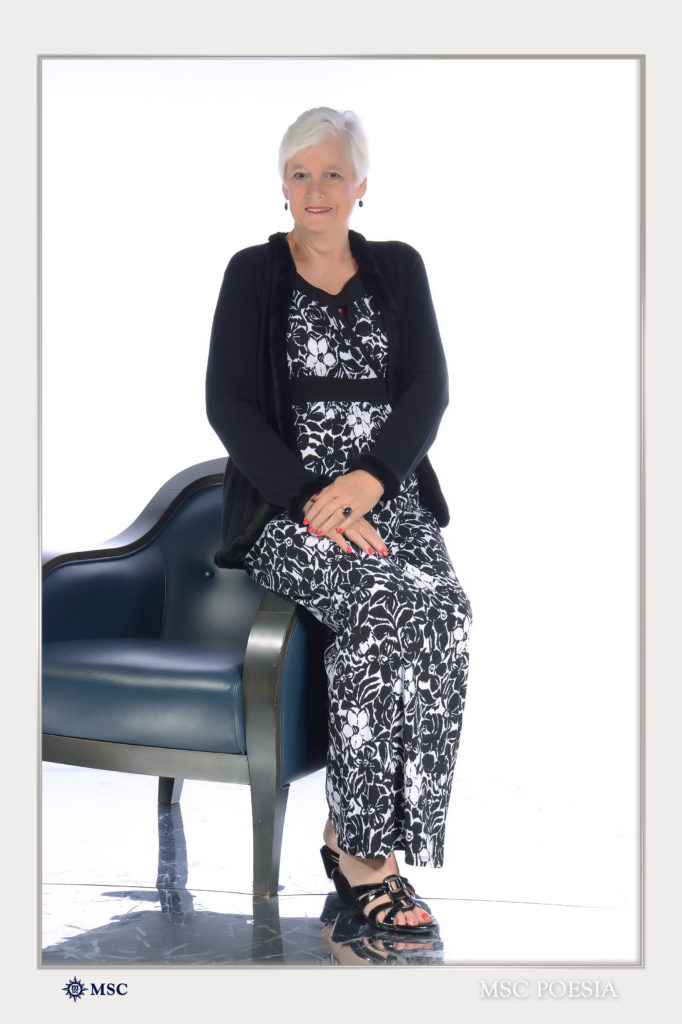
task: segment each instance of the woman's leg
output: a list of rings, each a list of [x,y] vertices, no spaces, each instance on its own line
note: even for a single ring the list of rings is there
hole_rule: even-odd
[[[334,638],[326,653],[330,700],[328,774],[342,779],[346,770],[343,764],[337,765],[334,760],[349,743],[353,751],[353,720],[337,712],[345,702],[336,693],[338,687],[353,686],[347,674],[352,665],[346,667],[346,674],[335,672],[333,664],[337,659],[337,647],[364,641],[348,631],[348,621],[344,611],[353,601],[354,586],[363,578],[371,590],[373,566],[363,569],[364,560],[371,557],[358,552],[348,555],[328,539],[312,537],[304,527],[300,527],[283,515],[267,524],[258,541],[250,550],[245,560],[246,571],[260,584],[288,596],[311,611],[321,621],[340,634]],[[342,871],[352,886],[382,881],[387,875],[400,873],[395,856],[389,846],[388,855],[370,859],[345,853],[350,846],[342,835],[343,850],[339,845],[334,827],[329,820],[324,828],[324,842],[340,854]],[[396,915],[395,924],[422,924],[431,917],[419,907]],[[335,806],[341,806],[346,797],[327,785]],[[388,903],[387,897],[380,897],[365,909],[370,910],[375,904]],[[361,651],[359,657],[361,666],[366,659]],[[384,914],[379,913],[378,922],[382,921]],[[368,803],[363,793],[363,804]],[[355,618],[362,619],[362,612]]]
[[[401,511],[399,528],[389,540],[391,554],[385,559],[354,550],[351,556],[325,538],[316,538],[283,516],[271,522],[248,557],[247,568],[258,581],[304,605],[333,631],[334,637],[324,654],[329,686],[329,745],[327,795],[331,818],[342,849],[355,857],[385,858],[395,849],[404,849],[407,863],[442,865],[445,818],[464,703],[468,659],[466,639],[471,618],[468,600],[460,587],[433,516],[418,507]]]
[[[340,598],[333,624],[335,636],[325,655],[330,688],[330,752],[327,776],[327,792],[330,814],[342,848],[357,856],[382,857],[394,850],[403,850],[407,864],[442,866],[445,822],[459,740],[468,669],[468,634],[471,621],[470,604],[456,577],[434,518],[418,509],[401,515],[400,525],[389,542],[390,555],[382,560],[354,552],[352,566],[341,568],[334,585]]]
[[[408,763],[406,770],[406,806],[409,832],[411,821],[416,829],[425,826],[426,847],[422,846],[415,859],[418,864],[428,851],[430,865],[442,867],[445,824],[459,746],[466,698],[469,663],[469,638],[472,621],[471,604],[456,575],[441,531],[433,515],[423,507],[413,504],[402,512],[393,547],[394,560],[422,597],[422,646],[415,660],[416,703],[406,709],[408,748],[417,740],[420,756]]]

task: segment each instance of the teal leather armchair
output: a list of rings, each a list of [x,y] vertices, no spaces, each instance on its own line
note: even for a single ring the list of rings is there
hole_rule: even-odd
[[[216,459],[187,468],[166,483],[125,533],[93,550],[43,556],[42,732],[44,761],[158,776],[160,804],[178,801],[184,778],[249,784],[252,808],[255,895],[268,896],[277,893],[281,845],[288,789],[294,780],[325,766],[327,745],[327,703],[323,653],[329,634],[314,617],[282,596],[261,588],[243,570],[215,568],[212,555],[220,547],[222,483],[226,459]]]

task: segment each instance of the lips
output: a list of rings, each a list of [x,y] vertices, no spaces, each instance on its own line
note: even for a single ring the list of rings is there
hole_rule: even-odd
[[[307,213],[315,214],[326,213],[331,211],[331,207],[306,207],[305,209]]]

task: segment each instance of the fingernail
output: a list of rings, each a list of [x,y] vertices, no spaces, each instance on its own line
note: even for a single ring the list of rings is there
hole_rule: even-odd
[[[352,548],[349,546],[346,547],[346,552],[348,553],[352,553]]]
[[[368,552],[369,554],[373,554],[375,553],[373,549],[370,547],[368,547]]]
[[[306,527],[309,523],[309,521],[306,517],[303,521],[303,525],[306,525]]]
[[[337,533],[343,533],[343,527],[337,527]]]
[[[383,556],[387,556],[388,554],[388,552],[386,548],[382,548],[381,552]]]
[[[317,535],[320,536],[322,535],[324,531],[321,529],[320,528],[317,532]]]
[[[308,528],[308,532],[311,533],[315,532],[314,531],[312,527],[313,526],[309,526]]]

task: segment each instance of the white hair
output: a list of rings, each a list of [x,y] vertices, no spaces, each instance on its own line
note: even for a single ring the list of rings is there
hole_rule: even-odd
[[[360,183],[365,179],[369,165],[367,140],[360,120],[353,111],[339,111],[326,107],[319,107],[304,111],[288,128],[280,144],[278,167],[281,179],[285,183],[286,164],[293,155],[301,150],[318,144],[331,137],[340,139],[345,146],[355,174],[356,182]]]

